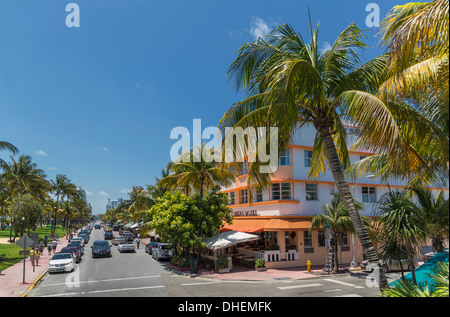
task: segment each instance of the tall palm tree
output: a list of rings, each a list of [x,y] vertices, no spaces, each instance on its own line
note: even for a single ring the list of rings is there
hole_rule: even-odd
[[[52,231],[53,233],[56,227],[57,215],[58,211],[60,208],[60,199],[65,196],[69,194],[74,192],[75,189],[76,191],[76,186],[68,179],[66,175],[61,174],[57,174],[55,178],[55,180],[51,180],[51,190],[56,197],[56,202],[54,210],[54,215],[52,223]]]
[[[161,179],[158,183],[158,185],[163,187],[168,186],[176,189],[180,188],[185,189],[185,193],[188,194],[190,187],[199,192],[201,198],[203,196],[205,191],[213,189],[217,185],[229,185],[234,179],[234,173],[225,165],[214,160],[210,161],[204,158],[203,153],[209,152],[213,156],[213,151],[206,148],[204,144],[202,146],[183,153],[176,162],[170,163],[171,174]],[[199,160],[194,159],[197,154],[198,153]]]
[[[43,170],[38,168],[36,163],[33,163],[31,157],[27,155],[21,155],[17,161],[11,156],[11,163],[7,163],[4,167],[5,172],[0,176],[8,188],[12,196],[16,196],[26,194],[30,194],[36,199],[43,202],[48,197],[49,183],[46,179],[46,175]]]
[[[247,94],[247,98],[235,104],[223,117],[219,124],[221,131],[228,127],[277,127],[279,132],[279,152],[289,144],[293,134],[307,124],[314,126],[317,131],[313,153],[313,160],[309,176],[316,176],[325,170],[325,162],[330,167],[337,189],[353,223],[358,237],[369,262],[379,266],[379,260],[359,214],[343,173],[343,167],[349,166],[349,162],[344,125],[345,120],[356,125],[358,133],[370,133],[378,135],[378,143],[393,149],[404,146],[400,141],[398,128],[388,109],[380,100],[370,93],[377,90],[387,57],[384,55],[362,64],[358,55],[358,51],[368,46],[361,41],[363,34],[354,23],[341,32],[330,49],[320,54],[318,42],[318,26],[314,31],[311,26],[311,42],[307,44],[301,35],[297,33],[288,25],[278,26],[269,34],[255,42],[246,44],[239,50],[237,58],[230,67],[228,74],[230,78],[235,80],[238,88],[244,88]],[[380,276],[380,288],[388,287],[387,279],[381,271]]]
[[[118,206],[117,211],[122,213],[125,219],[130,219],[135,221],[139,221],[139,219],[143,218],[144,213],[149,210],[154,203],[154,200],[150,196],[148,192],[141,187],[135,186],[129,194],[129,199],[125,200]]]
[[[337,273],[339,270],[339,262],[338,249],[342,242],[342,238],[345,234],[355,232],[354,227],[352,222],[339,195],[340,194],[335,194],[331,201],[331,205],[325,204],[321,214],[311,217],[311,222],[310,231],[324,227],[325,224],[328,224],[332,233],[332,240],[334,244],[334,268]],[[354,201],[358,211],[365,209],[361,202]]]

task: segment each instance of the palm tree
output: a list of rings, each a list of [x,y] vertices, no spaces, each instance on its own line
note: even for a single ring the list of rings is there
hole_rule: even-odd
[[[382,21],[382,43],[386,46],[389,57],[382,82],[376,95],[392,110],[396,117],[406,146],[389,153],[382,153],[368,158],[355,164],[354,171],[362,175],[366,173],[377,174],[384,179],[394,176],[408,181],[410,186],[421,186],[425,183],[440,186],[448,181],[449,141],[449,65],[448,59],[449,0],[437,0],[426,3],[421,2],[395,6]],[[357,143],[353,149],[357,149]]]
[[[230,78],[235,80],[238,88],[244,88],[248,96],[242,101],[235,104],[221,119],[219,126],[222,131],[227,127],[277,127],[279,132],[279,152],[289,144],[293,134],[307,124],[314,126],[317,131],[314,147],[312,167],[308,175],[316,177],[325,170],[325,162],[330,168],[339,193],[352,221],[368,261],[379,266],[379,260],[359,214],[343,173],[343,168],[349,166],[344,120],[355,124],[359,134],[370,133],[377,135],[377,143],[392,148],[404,146],[399,139],[398,128],[387,107],[378,98],[367,92],[375,92],[378,88],[387,57],[385,54],[362,65],[357,53],[367,45],[361,41],[363,34],[355,24],[350,24],[337,38],[330,50],[319,54],[318,29],[311,29],[311,43],[307,44],[289,25],[278,26],[269,34],[255,42],[246,44],[239,50],[237,58],[230,67],[228,74]],[[386,278],[381,271],[380,278],[380,288],[389,287]]]
[[[404,249],[412,274],[414,283],[416,283],[415,274],[415,266],[414,261],[419,247],[426,238],[425,224],[419,208],[407,198],[405,192],[401,191],[390,191],[381,196],[374,209],[374,214],[380,224],[381,236],[386,239],[382,242],[390,249],[394,244],[399,249]],[[386,248],[382,246],[381,251]],[[393,255],[391,252],[386,255]]]
[[[31,157],[26,155],[21,155],[17,161],[11,156],[12,163],[7,163],[4,167],[5,171],[1,176],[9,190],[12,196],[16,196],[26,194],[30,194],[36,199],[42,202],[48,197],[48,192],[50,188],[44,171],[38,168],[36,163],[33,163]]]
[[[60,198],[61,198],[69,194],[74,192],[75,189],[76,191],[76,186],[70,182],[66,175],[61,174],[57,174],[55,180],[51,180],[51,190],[56,196],[56,204],[54,210],[54,215],[52,225],[52,230],[53,234],[56,227],[57,215],[58,211],[60,208]]]
[[[332,240],[334,244],[334,269],[337,273],[339,270],[339,262],[338,249],[342,242],[342,237],[349,232],[355,232],[354,227],[352,222],[339,195],[340,194],[335,194],[331,201],[331,205],[324,204],[322,213],[316,216],[311,217],[311,222],[310,231],[324,227],[325,223],[329,225],[332,233]],[[354,201],[358,211],[364,209],[362,202]]]
[[[14,155],[18,153],[19,151],[15,146],[8,142],[4,141],[0,141],[0,151],[2,151],[6,150],[10,152]],[[8,164],[1,158],[0,159],[0,169],[7,167]]]
[[[150,196],[148,192],[141,187],[135,186],[129,194],[130,198],[122,202],[117,208],[117,212],[122,212],[124,218],[131,219],[135,221],[139,221],[139,219],[143,218],[144,213],[149,210],[154,203],[154,200]]]
[[[205,190],[208,191],[212,189],[217,185],[229,185],[234,179],[234,175],[227,166],[213,160],[211,161],[206,160],[203,154],[210,151],[203,145],[190,151],[183,153],[177,161],[170,163],[171,174],[163,178],[158,182],[158,186],[165,187],[171,187],[175,189],[181,188],[185,190],[185,194],[189,194],[189,189],[192,188],[198,191],[201,197],[203,197]],[[200,160],[193,159],[196,157],[196,152],[199,153]],[[209,153],[213,155],[212,149]]]
[[[416,204],[421,212],[421,214],[426,226],[425,228],[427,236],[431,238],[433,247],[436,252],[442,252],[445,246],[444,242],[449,236],[449,198],[445,199],[444,190],[441,190],[435,198],[430,189],[424,188],[412,188],[411,190],[417,199],[417,203]]]

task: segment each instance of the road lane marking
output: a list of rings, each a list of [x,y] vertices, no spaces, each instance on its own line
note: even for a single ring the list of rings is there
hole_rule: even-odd
[[[85,292],[88,294],[100,293],[107,292],[125,291],[139,290],[146,289],[152,289],[161,288],[165,288],[165,286],[149,286],[147,287],[127,288],[117,289],[104,290]]]
[[[68,283],[45,284],[41,285],[43,287],[59,286],[63,285],[72,286],[76,284],[96,283],[103,282],[117,281],[126,280],[144,279],[151,278],[156,278],[161,276],[159,275],[155,275],[153,276],[133,277],[127,278],[107,279],[103,280],[83,281]]]
[[[348,286],[350,286],[356,288],[364,288],[363,286],[359,286],[349,283],[343,282],[338,280],[332,279],[325,279],[323,280],[327,281],[343,285]]]
[[[191,283],[181,284],[181,286],[191,286],[200,285],[215,284],[221,283],[220,281],[217,281],[213,282],[205,282]]]
[[[298,285],[288,286],[279,287],[277,288],[281,290],[292,289],[301,288],[314,287],[323,286],[323,284],[315,283],[311,284]]]
[[[343,290],[341,289],[331,289],[329,290],[322,291],[325,293],[330,292],[338,292]]]
[[[333,296],[334,297],[363,297],[363,296],[356,294],[345,294],[347,295],[343,295]]]

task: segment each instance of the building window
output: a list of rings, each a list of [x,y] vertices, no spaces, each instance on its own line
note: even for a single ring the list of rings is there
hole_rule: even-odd
[[[362,189],[362,194],[363,202],[366,203],[375,203],[376,201],[376,188],[374,187],[369,187],[363,186]]]
[[[290,166],[291,164],[291,152],[289,148],[287,149],[286,149],[282,152],[281,152],[280,156],[279,165],[282,166]]]
[[[350,251],[350,248],[348,238],[348,234],[343,234],[341,237],[341,243],[340,241],[341,251],[345,252],[346,251]]]
[[[246,189],[244,189],[240,191],[240,203],[242,204],[244,204],[248,203],[248,190]]]
[[[272,185],[272,200],[290,200],[292,199],[291,188],[291,183],[275,183],[273,184]]]
[[[318,199],[318,191],[317,184],[310,184],[306,183],[306,200],[315,201],[319,200]]]
[[[236,196],[234,191],[230,192],[229,191],[229,195],[230,205],[235,205],[236,203]]]
[[[313,247],[313,243],[312,232],[311,233],[308,231],[304,231],[304,253],[313,253],[314,251]]]
[[[310,167],[311,165],[312,156],[313,152],[311,151],[305,150],[304,153],[304,157],[305,155],[304,159],[305,167]]]
[[[335,187],[335,185],[329,185],[330,195],[333,196],[334,196],[336,192]]]
[[[325,238],[326,236],[325,231],[318,231],[318,246],[321,247],[325,247],[326,245]]]
[[[241,175],[246,175],[248,172],[248,165],[247,161],[244,161],[242,165],[242,167],[240,175],[243,176]]]
[[[261,187],[257,187],[255,190],[255,202],[262,202],[263,200],[263,192]]]

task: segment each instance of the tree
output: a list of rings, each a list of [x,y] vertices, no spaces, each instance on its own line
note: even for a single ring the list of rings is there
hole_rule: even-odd
[[[12,197],[13,196],[23,195],[28,193],[37,199],[43,202],[48,196],[48,191],[50,190],[49,183],[46,179],[46,175],[44,171],[38,168],[36,163],[33,163],[31,157],[27,155],[21,155],[17,161],[11,156],[12,163],[7,163],[4,167],[5,172],[1,176],[1,178],[5,183]]]
[[[381,196],[374,209],[374,215],[378,220],[380,224],[381,236],[383,241],[381,251],[394,247],[400,250],[404,248],[404,252],[408,261],[412,274],[414,283],[416,283],[415,274],[415,266],[414,261],[420,245],[426,238],[425,224],[423,218],[419,209],[407,198],[405,193],[401,191],[389,191]],[[393,252],[385,253],[387,257],[391,257]]]
[[[445,199],[444,190],[441,190],[435,198],[432,192],[430,189],[414,187],[416,188],[410,188],[417,200],[416,204],[419,209],[425,224],[426,235],[431,238],[433,247],[436,252],[442,252],[445,246],[444,241],[449,238],[449,198]]]
[[[12,227],[16,233],[21,231],[21,237],[24,231],[35,227],[42,214],[42,207],[41,203],[37,202],[30,194],[25,194],[25,195],[14,197],[8,207],[9,211],[12,216]],[[22,222],[22,217],[24,219]]]
[[[352,221],[364,252],[369,262],[379,266],[379,260],[359,214],[342,170],[350,164],[347,148],[344,121],[354,124],[359,134],[370,133],[378,137],[377,143],[392,148],[404,146],[399,137],[398,128],[387,107],[370,92],[376,92],[387,59],[385,54],[362,65],[357,52],[367,46],[361,40],[363,33],[352,23],[338,36],[331,48],[319,55],[318,34],[318,26],[314,31],[311,26],[311,43],[307,44],[289,25],[278,26],[269,34],[253,43],[247,43],[238,52],[238,57],[229,68],[228,76],[236,81],[237,88],[244,88],[247,95],[246,99],[233,105],[225,114],[218,125],[222,131],[227,127],[266,127],[277,127],[279,135],[279,152],[289,144],[294,133],[307,124],[314,126],[317,131],[314,145],[312,166],[308,176],[315,177],[324,172],[327,163],[331,170],[339,193]],[[381,271],[380,276],[380,289],[388,287],[387,279]]]
[[[339,195],[336,193],[331,201],[331,205],[324,204],[322,213],[316,216],[311,217],[311,222],[310,231],[322,228],[325,224],[329,224],[332,234],[332,241],[334,244],[334,270],[339,273],[339,262],[338,249],[342,242],[342,237],[349,232],[354,232],[354,227],[352,222]],[[359,201],[354,201],[358,211],[364,209],[363,205]]]
[[[14,155],[18,153],[19,151],[15,146],[8,142],[4,141],[0,141],[0,151],[2,151],[6,150],[10,152]],[[0,159],[0,169],[7,167],[8,164],[1,158]]]
[[[55,229],[58,216],[58,211],[60,208],[60,198],[64,197],[64,196],[73,194],[76,190],[76,186],[68,179],[66,175],[61,174],[57,174],[55,180],[51,180],[51,190],[56,196],[56,204],[54,210],[54,215],[52,225],[52,233]]]
[[[228,206],[228,199],[225,194],[217,192],[218,188],[201,198],[199,194],[188,196],[180,192],[166,192],[163,197],[157,199],[157,203],[151,208],[150,213],[152,221],[152,227],[162,240],[172,243],[173,246],[177,246],[181,248],[186,258],[190,258],[190,249],[195,254],[205,245],[203,241],[205,237],[210,237],[219,232],[224,225],[224,222],[231,223],[232,219],[231,210]]]
[[[177,161],[169,164],[169,168],[172,173],[159,180],[158,185],[163,188],[169,188],[176,189],[181,188],[185,189],[185,193],[188,194],[191,187],[198,191],[201,197],[203,197],[204,192],[210,190],[217,185],[228,185],[235,179],[234,175],[227,166],[214,160],[209,161],[204,157],[204,153],[208,153],[212,156],[214,154],[212,150],[206,148],[205,145],[203,145],[187,152],[183,153]],[[197,155],[199,159],[196,160]]]

